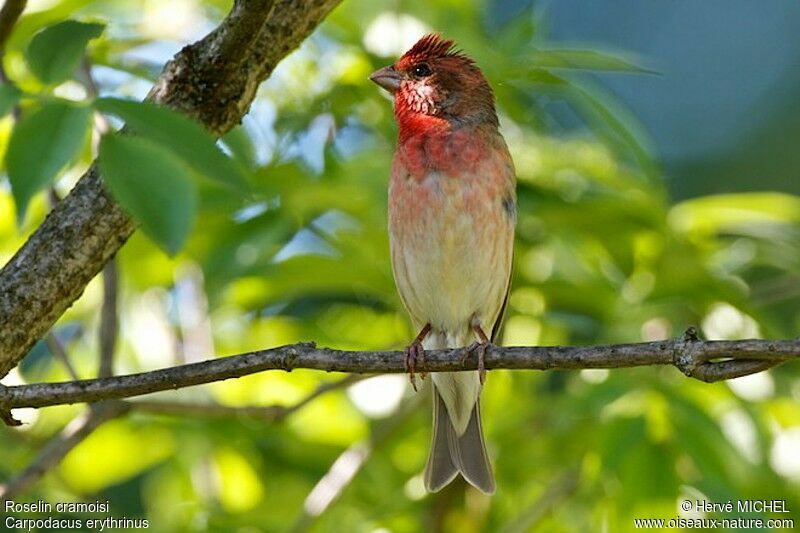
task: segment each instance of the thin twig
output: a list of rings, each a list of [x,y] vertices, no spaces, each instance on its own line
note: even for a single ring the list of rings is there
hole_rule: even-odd
[[[176,389],[243,376],[267,370],[290,370],[298,368],[368,374],[405,372],[403,353],[395,351],[345,351],[317,347],[312,343],[299,343],[280,347],[137,374],[73,382],[32,384],[7,387],[0,386],[0,410],[22,407],[34,407],[125,398],[170,389]],[[697,339],[695,329],[691,328],[679,339],[644,343],[579,347],[505,347],[491,346],[486,350],[485,363],[486,369],[562,369],[619,368],[658,365],[674,365],[688,376],[706,382],[720,381],[758,372],[800,357],[800,339],[784,340],[704,341]],[[463,349],[429,351],[426,355],[424,371],[430,372],[473,370],[477,369],[477,358],[474,353],[464,353]]]
[[[82,82],[89,98],[95,99],[100,96],[99,88],[92,74],[92,64],[87,57],[84,57],[80,65],[79,74],[82,79]],[[94,143],[96,146],[99,141],[99,137],[103,134],[108,133],[111,129],[110,123],[104,115],[100,113],[94,113],[93,128],[95,134]]]
[[[74,367],[71,363],[67,354],[64,348],[52,331],[46,335],[46,341],[49,348],[53,354],[61,363],[74,381],[78,381],[80,379]]]
[[[103,298],[100,315],[99,340],[99,358],[98,377],[103,378],[113,376],[113,364],[118,332],[118,263],[116,258],[111,258],[103,269]],[[92,65],[88,58],[84,57],[81,62],[79,73],[88,96],[93,99],[99,97],[99,88],[92,74]],[[107,118],[99,113],[93,113],[93,149],[96,154],[101,136],[111,130]]]
[[[576,468],[565,471],[548,485],[537,500],[520,514],[516,519],[504,528],[504,533],[522,533],[528,531],[533,531],[540,521],[560,503],[574,493],[578,488],[580,477],[580,471]]]
[[[17,495],[23,493],[53,468],[60,463],[67,454],[96,429],[105,422],[121,415],[127,411],[128,407],[124,402],[110,402],[94,406],[79,417],[74,419],[60,434],[49,442],[27,468],[4,484],[0,484],[0,501],[12,499]]]
[[[29,466],[6,484],[0,486],[0,499],[10,499],[26,490],[59,464],[68,453],[102,424],[127,412],[131,408],[128,402],[111,401],[98,404],[94,404],[81,415],[72,420],[59,435],[51,439]],[[74,380],[78,380],[77,374],[65,350],[51,330],[46,337],[47,343],[53,353],[64,365]]]
[[[368,378],[369,376],[353,374],[337,381],[323,383],[297,403],[291,405],[249,406],[237,407],[214,404],[191,404],[187,402],[176,402],[153,400],[147,400],[127,402],[130,408],[135,411],[157,414],[230,418],[251,418],[267,422],[280,422],[304,407],[320,396],[329,392],[347,387],[357,382]]]
[[[297,403],[290,406],[279,405],[262,407],[233,407],[217,405],[200,405],[175,402],[153,401],[114,401],[97,404],[69,424],[60,435],[50,441],[26,469],[4,485],[0,485],[0,500],[9,499],[24,492],[62,461],[66,454],[103,423],[131,411],[136,411],[161,414],[221,417],[246,417],[268,422],[279,422],[298,411],[323,394],[344,388],[368,377],[368,376],[351,375],[337,381],[322,384]]]
[[[208,297],[204,289],[204,280],[202,269],[194,263],[186,262],[175,272],[174,299],[180,334],[180,350],[176,350],[176,364],[192,363],[201,361],[210,353],[214,353],[214,341],[209,311]]]
[[[113,365],[118,329],[118,315],[117,311],[118,303],[118,267],[116,257],[106,264],[103,270],[103,300],[101,308],[99,335],[100,361],[98,373],[99,378],[111,377],[113,373]]]
[[[422,395],[417,395],[411,402],[407,402],[399,411],[386,420],[380,423],[368,439],[354,444],[337,457],[329,469],[308,494],[304,503],[303,510],[293,526],[292,531],[306,531],[314,520],[333,504],[340,496],[367,462],[373,452],[386,441],[393,432],[412,414],[417,411],[422,400]]]

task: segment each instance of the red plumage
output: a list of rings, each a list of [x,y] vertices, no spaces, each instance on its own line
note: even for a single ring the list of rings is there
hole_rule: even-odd
[[[439,34],[428,34],[423,37],[397,61],[395,65],[399,68],[408,67],[420,61],[430,60],[432,58],[457,57],[466,62],[474,63],[471,59],[456,48],[452,40],[443,39]]]

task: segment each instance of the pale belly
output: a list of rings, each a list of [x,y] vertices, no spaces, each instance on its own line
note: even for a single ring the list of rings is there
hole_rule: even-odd
[[[503,206],[502,189],[478,180],[470,182],[432,172],[422,180],[406,179],[393,180],[390,186],[389,226],[392,260],[396,283],[402,299],[418,328],[430,322],[436,347],[450,347],[463,346],[475,339],[470,327],[475,320],[489,336],[501,309],[510,277],[513,240],[513,219]]]

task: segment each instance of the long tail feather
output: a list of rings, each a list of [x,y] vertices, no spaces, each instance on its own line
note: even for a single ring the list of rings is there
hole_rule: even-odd
[[[449,434],[452,433],[452,424],[446,410],[444,401],[433,386],[433,429],[431,449],[424,473],[424,480],[426,489],[431,492],[437,492],[452,481],[459,471],[453,462],[452,457]]]
[[[458,434],[448,413],[444,401],[434,385],[433,389],[434,411],[433,434],[430,455],[425,469],[424,478],[426,489],[434,493],[445,486],[460,472],[466,481],[483,492],[491,495],[495,490],[495,481],[486,451],[482,432],[479,402],[474,403],[469,422],[463,434]]]
[[[482,430],[480,412],[480,403],[478,400],[474,406],[469,424],[464,434],[457,436],[453,430],[451,438],[457,444],[454,448],[452,458],[465,480],[483,492],[489,494],[493,494],[495,490],[495,482],[491,466],[486,451]]]

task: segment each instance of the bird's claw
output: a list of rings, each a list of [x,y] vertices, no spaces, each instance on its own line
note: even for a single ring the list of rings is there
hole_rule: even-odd
[[[418,366],[424,369],[425,358],[424,349],[421,342],[415,340],[405,350],[405,367],[408,374],[410,382],[415,392],[418,390],[417,388],[415,372],[416,372]],[[426,374],[423,369],[419,371],[420,378],[424,380],[426,376]]]
[[[476,341],[472,343],[464,350],[461,361],[463,365],[471,353],[477,352],[478,362],[478,369],[480,383],[483,385],[486,379],[485,354],[488,347],[491,343],[489,342],[480,342]]]
[[[475,350],[480,343],[474,340],[469,346],[465,347],[462,353],[461,359],[460,361],[462,365],[464,365],[472,352]]]

